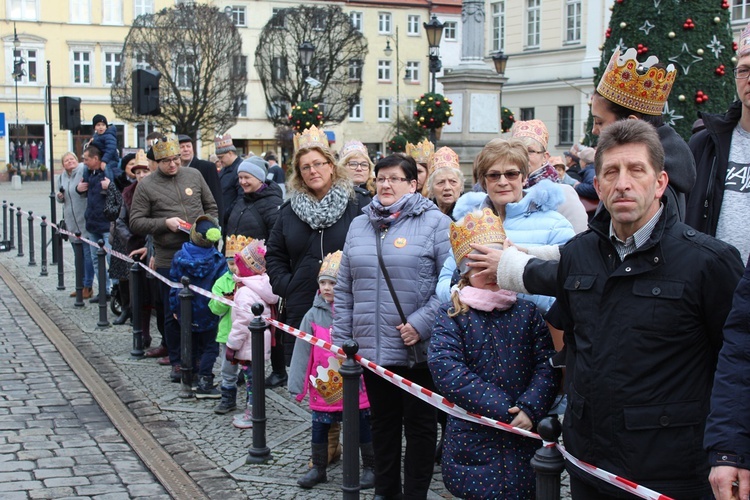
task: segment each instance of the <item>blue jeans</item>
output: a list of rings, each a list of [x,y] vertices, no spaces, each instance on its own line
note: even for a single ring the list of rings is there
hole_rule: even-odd
[[[360,410],[359,415],[359,440],[360,444],[372,443],[371,425],[368,412]],[[312,423],[312,443],[319,444],[328,443],[328,432],[332,424],[314,421]]]
[[[109,242],[109,232],[103,233],[88,232],[89,239],[98,243],[99,240],[103,240],[107,249],[111,251],[111,246]],[[99,249],[98,245],[96,246],[89,246],[92,263],[96,263],[96,268],[95,272],[98,273],[98,257],[97,253]],[[109,294],[111,289],[111,281],[107,272],[106,285],[107,294]],[[107,269],[109,266],[110,258],[110,254],[106,254]]]
[[[83,245],[82,249],[84,266],[83,287],[92,288],[95,275],[91,253],[89,249],[89,245],[71,237],[70,241],[75,256],[75,245]]]

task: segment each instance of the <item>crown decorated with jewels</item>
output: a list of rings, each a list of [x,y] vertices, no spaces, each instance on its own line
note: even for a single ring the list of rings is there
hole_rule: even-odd
[[[460,169],[459,157],[451,148],[443,146],[433,154],[427,170],[431,173],[441,168],[449,168]]]
[[[321,365],[317,367],[316,373],[310,376],[310,380],[313,386],[328,404],[333,404],[343,400],[343,379],[339,372],[341,366],[339,360],[332,356],[328,358],[329,362],[327,368]]]
[[[461,270],[461,274],[464,274],[462,262],[467,255],[474,251],[469,244],[489,245],[494,244],[502,244],[506,238],[501,219],[493,213],[491,209],[487,207],[481,210],[477,210],[468,214],[458,222],[451,222],[449,236],[455,259]]]
[[[228,235],[225,241],[225,256],[228,258],[232,258],[244,248],[248,245],[251,239],[243,235]]]
[[[434,153],[434,145],[427,140],[423,140],[415,145],[407,142],[406,149],[406,154],[412,156],[417,163],[421,163],[427,165],[429,165],[431,157]]]
[[[293,142],[295,151],[302,149],[317,147],[327,150],[329,149],[329,144],[327,136],[324,132],[313,125],[310,128],[306,129],[301,133],[295,134]]]
[[[359,141],[354,140],[346,143],[342,148],[339,153],[340,158],[345,158],[348,156],[355,154],[362,154],[365,158],[369,158],[369,153],[366,147],[363,143]]]
[[[518,121],[513,124],[511,132],[511,136],[514,138],[530,137],[540,143],[544,150],[547,150],[549,139],[549,133],[547,128],[543,121],[536,119],[523,121]]]
[[[636,57],[637,53],[636,48],[629,48],[622,56],[618,47],[613,54],[597,87],[597,92],[605,98],[628,109],[645,114],[656,116],[661,115],[672,88],[677,72],[673,64],[669,64],[666,69],[652,67],[659,62],[655,56],[651,56],[643,63],[639,63]]]
[[[179,143],[177,137],[173,134],[166,134],[155,142],[152,147],[154,157],[156,161],[169,157],[175,156],[180,154]]]
[[[738,56],[741,57],[750,53],[750,22],[741,32],[738,47]]]
[[[334,252],[326,255],[321,266],[318,276],[318,280],[325,279],[329,279],[336,282],[338,272],[340,267],[341,259],[343,254],[341,250]]]
[[[256,239],[248,238],[245,246],[235,253],[235,262],[240,270],[245,267],[257,275],[261,275],[265,273],[266,269],[266,262],[265,258],[266,252],[265,241]]]

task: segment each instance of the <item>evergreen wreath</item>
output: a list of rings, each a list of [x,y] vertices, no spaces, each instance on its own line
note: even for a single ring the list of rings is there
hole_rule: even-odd
[[[407,140],[403,135],[395,135],[389,142],[389,148],[392,153],[405,152],[406,148]]]
[[[515,122],[515,118],[512,112],[508,108],[504,107],[502,109],[502,119],[501,123],[502,127],[502,133],[509,132]]]
[[[292,107],[291,113],[289,116],[290,125],[295,131],[300,132],[313,126],[320,127],[323,121],[323,114],[319,109],[318,105],[310,101],[303,101]]]
[[[429,129],[437,129],[442,127],[447,124],[450,124],[450,117],[453,116],[452,109],[452,100],[445,98],[442,94],[428,92],[416,99],[416,109],[413,114],[415,120],[422,128]]]

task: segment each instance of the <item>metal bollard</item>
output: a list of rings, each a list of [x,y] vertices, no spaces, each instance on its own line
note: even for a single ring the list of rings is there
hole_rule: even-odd
[[[7,200],[3,200],[2,202],[2,206],[3,232],[3,236],[2,241],[7,241],[8,237],[7,233],[8,229],[7,208],[8,208]]]
[[[9,223],[9,249],[15,248],[15,244],[14,242],[15,238],[14,233],[15,235],[14,228],[14,203],[11,202],[9,205],[10,210]]]
[[[29,240],[29,261],[28,266],[32,267],[37,265],[35,260],[34,237],[34,232],[33,221],[34,223],[33,211],[29,210],[27,219],[28,223]]]
[[[267,327],[265,320],[261,317],[264,307],[261,303],[254,303],[251,308],[252,312],[255,316],[249,326],[251,334],[252,360],[252,367],[253,401],[252,414],[253,428],[252,444],[245,463],[252,464],[261,464],[273,459],[266,441],[266,424],[267,420],[265,410],[265,371],[264,348],[264,333]]]
[[[192,301],[194,294],[189,288],[190,282],[188,277],[184,276],[180,279],[184,288],[179,292],[180,306],[180,322],[181,334],[180,338],[181,346],[181,388],[178,394],[178,397],[187,399],[195,396],[192,390],[193,369],[192,328]],[[164,307],[169,309],[169,303],[165,303]]]
[[[23,248],[23,237],[22,218],[21,207],[17,207],[16,214],[17,244],[18,252],[16,257],[24,257]]]
[[[339,371],[343,379],[343,481],[342,485],[343,499],[358,499],[360,495],[359,444],[360,440],[359,431],[359,391],[362,368],[355,360],[355,356],[358,351],[358,343],[351,339],[346,341],[342,347],[347,356]]]
[[[530,460],[536,474],[536,500],[560,500],[561,474],[565,467],[564,458],[554,444],[557,443],[562,431],[560,423],[557,416],[548,416],[541,420],[536,428],[545,443],[552,443],[552,446],[543,446],[535,452],[534,457]]]
[[[57,204],[56,195],[53,187],[53,191],[49,194],[50,202],[50,206],[51,222],[56,224]],[[53,230],[51,234],[52,254],[52,264],[57,264],[57,252],[58,248],[55,242],[56,239],[60,239],[60,235],[55,231]]]
[[[76,239],[73,243],[75,274],[75,288],[76,294],[75,307],[84,307],[83,296],[84,264],[84,251],[89,251],[89,249],[84,247],[83,242],[79,239],[81,235],[80,231],[75,233]]]
[[[98,304],[99,308],[99,319],[97,323],[97,327],[109,327],[110,324],[107,318],[107,297],[106,282],[107,278],[106,259],[106,253],[104,249],[105,243],[103,239],[98,241],[99,248],[97,251],[97,255],[98,271],[97,276],[99,288],[99,300]]]
[[[41,215],[42,222],[40,223],[41,237],[41,269],[40,276],[48,276],[47,259],[47,229],[48,225],[46,221],[46,215]]]
[[[133,255],[134,262],[130,269],[130,298],[132,314],[133,336],[133,348],[130,353],[132,357],[142,358],[144,355],[144,345],[142,321],[143,297],[141,291],[144,287],[143,280],[143,271],[139,263],[140,259],[140,255]]]
[[[53,248],[57,248],[57,257],[58,281],[57,290],[65,290],[64,277],[63,247],[63,241],[59,234],[55,235],[58,232],[53,230],[52,237]],[[83,269],[83,265],[81,263],[81,269]],[[80,232],[76,234],[80,236]],[[54,251],[53,254],[54,257]]]

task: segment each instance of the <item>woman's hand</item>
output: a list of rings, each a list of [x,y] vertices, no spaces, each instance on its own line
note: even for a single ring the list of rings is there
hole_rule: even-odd
[[[400,332],[402,340],[406,346],[410,346],[414,345],[420,341],[419,335],[415,328],[408,322],[405,324],[401,324],[396,327]]]
[[[521,410],[516,405],[508,410],[510,414],[515,415],[514,419],[510,423],[511,426],[526,430],[532,430],[532,422],[528,416]]]
[[[142,259],[146,256],[147,252],[147,248],[143,247],[144,248],[137,249],[130,252],[129,257],[133,258],[133,257],[137,255],[141,259]]]

